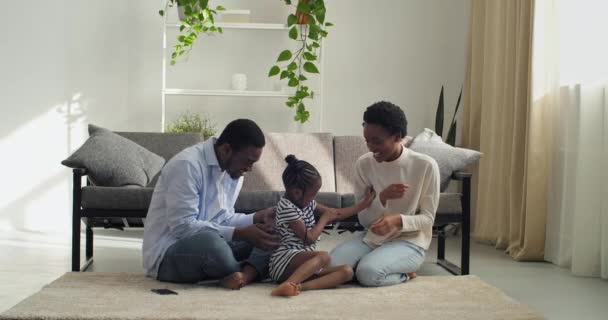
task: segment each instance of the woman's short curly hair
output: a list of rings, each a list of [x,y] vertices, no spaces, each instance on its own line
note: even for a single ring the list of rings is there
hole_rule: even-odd
[[[373,124],[378,125],[384,128],[392,135],[397,135],[401,138],[407,137],[407,120],[404,112],[400,107],[390,102],[385,101],[381,101],[373,104],[366,109],[363,116],[364,124]]]

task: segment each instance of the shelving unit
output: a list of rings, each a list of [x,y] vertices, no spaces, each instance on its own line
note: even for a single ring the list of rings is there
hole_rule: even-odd
[[[167,51],[168,47],[167,32],[170,29],[179,29],[180,23],[167,23],[167,15],[163,18],[162,61],[162,78],[161,101],[161,132],[164,132],[166,125],[167,96],[214,96],[237,97],[254,97],[285,98],[291,96],[291,93],[282,91],[253,91],[247,90],[243,91],[237,90],[215,90],[199,89],[167,88],[167,71],[169,59],[169,55]],[[237,30],[254,30],[281,31],[283,36],[287,36],[288,27],[284,24],[268,23],[217,23],[216,25],[228,30],[232,29]],[[322,101],[322,95],[320,91],[322,87],[322,71],[319,77],[319,88],[315,94],[315,100],[318,104],[320,113],[319,130],[322,130],[322,113],[323,108]],[[322,51],[319,51],[319,69],[323,70],[323,56]],[[194,51],[190,54],[196,54]]]

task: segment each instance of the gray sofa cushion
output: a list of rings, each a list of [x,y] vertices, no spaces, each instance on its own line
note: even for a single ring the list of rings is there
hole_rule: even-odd
[[[163,157],[167,161],[186,148],[201,142],[200,135],[197,133],[170,133],[148,132],[116,132],[117,134],[126,138]],[[154,187],[160,174],[160,171],[147,185],[147,187]]]
[[[437,211],[437,215],[444,214],[462,214],[461,194],[455,193],[440,193],[440,199]],[[355,204],[355,199],[354,194],[343,194],[342,197],[342,207],[347,207],[351,206]]]
[[[251,213],[270,207],[276,206],[284,192],[280,191],[242,191],[239,195],[235,204],[235,211],[243,213]],[[334,192],[319,192],[315,200],[323,205],[331,207],[340,208],[342,203],[340,195]]]
[[[65,160],[61,164],[74,168],[87,168],[89,178],[95,185],[110,186],[124,186],[129,185],[146,186],[160,170],[165,163],[165,159],[132,141],[103,128],[89,124],[89,132],[90,136],[83,145]]]
[[[186,148],[201,142],[200,137],[198,133],[171,133],[149,132],[117,132],[115,133],[136,143],[152,152],[157,154],[169,161],[174,156]]]
[[[321,175],[323,182],[320,192],[335,192],[334,153],[332,139],[332,135],[328,133],[268,133],[266,136],[266,144],[263,151],[261,159],[253,165],[253,170],[245,176],[243,186],[243,191],[267,191],[284,190],[281,176],[287,164],[284,159],[288,154],[294,154],[298,159],[307,161],[317,168]]]
[[[127,210],[147,210],[149,206],[154,188],[128,187],[110,187],[88,186],[82,189],[82,193],[81,206],[85,209]]]
[[[478,151],[462,148],[454,147],[442,141],[441,137],[433,131],[425,128],[423,132],[416,136],[410,147],[410,149],[420,153],[425,154],[435,159],[439,167],[441,179],[441,191],[446,190],[450,182],[451,176],[454,171],[460,171],[477,162],[482,154]]]

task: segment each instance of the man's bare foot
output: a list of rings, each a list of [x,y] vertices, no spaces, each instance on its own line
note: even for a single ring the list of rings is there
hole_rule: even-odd
[[[416,272],[410,272],[412,273],[407,273],[408,279],[408,280],[412,280],[416,278],[417,276]]]
[[[238,290],[245,286],[247,283],[245,274],[242,272],[234,272],[221,280],[221,285],[225,288],[233,290]]]
[[[300,294],[301,286],[292,282],[284,282],[277,287],[272,290],[271,295],[276,296],[284,296],[286,297],[299,295]]]

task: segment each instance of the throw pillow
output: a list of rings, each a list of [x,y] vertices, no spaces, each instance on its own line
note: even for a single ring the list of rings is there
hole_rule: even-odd
[[[427,128],[423,132],[416,136],[410,146],[411,150],[427,155],[435,159],[438,164],[441,178],[441,189],[442,193],[448,187],[452,173],[455,171],[459,171],[464,169],[470,165],[476,163],[482,154],[478,151],[462,148],[454,147],[446,143],[432,130]]]
[[[90,136],[84,144],[64,161],[61,161],[63,165],[73,168],[85,168],[88,172],[89,179],[96,185],[105,186],[118,186],[135,185],[145,187],[161,169],[165,163],[165,159],[130,140],[114,133],[109,130],[90,124],[88,128]]]

